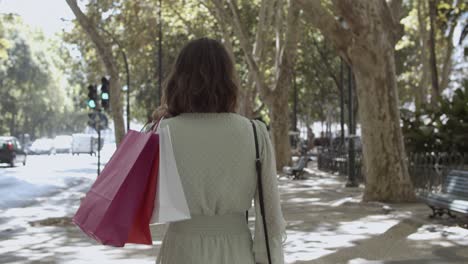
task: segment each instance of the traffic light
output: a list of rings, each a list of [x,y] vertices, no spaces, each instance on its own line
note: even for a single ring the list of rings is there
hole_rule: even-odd
[[[106,79],[106,77],[102,77],[101,82],[101,106],[106,110],[108,110],[109,106],[109,100],[110,96],[109,89],[109,80]]]
[[[93,85],[89,85],[88,88],[88,101],[87,105],[92,109],[95,109],[97,105],[97,87]]]

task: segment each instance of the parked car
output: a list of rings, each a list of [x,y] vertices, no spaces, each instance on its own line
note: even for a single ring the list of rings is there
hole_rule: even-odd
[[[54,144],[55,152],[58,153],[71,153],[72,147],[72,143],[73,139],[72,136],[64,135],[58,135],[60,136],[56,136],[54,140]]]
[[[90,155],[96,153],[98,149],[98,139],[96,135],[90,134],[73,134],[72,137],[73,138],[72,143],[72,155],[83,153],[90,154]],[[102,150],[102,148],[104,143],[104,139],[102,137],[100,146]]]
[[[41,138],[34,141],[29,149],[30,153],[33,154],[49,154],[47,155],[55,154],[54,142],[52,139],[46,138]]]
[[[14,167],[17,163],[21,162],[24,165],[26,165],[27,154],[17,138],[13,137],[0,137],[0,163],[7,163],[12,167]]]

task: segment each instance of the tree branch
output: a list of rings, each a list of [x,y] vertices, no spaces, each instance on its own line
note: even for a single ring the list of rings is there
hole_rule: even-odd
[[[257,62],[258,63],[262,61],[262,56],[263,46],[265,38],[265,29],[267,17],[268,5],[270,1],[268,0],[262,0],[261,3],[258,22],[257,27],[256,37],[253,49],[253,53],[254,57]]]
[[[269,88],[265,85],[265,79],[263,74],[260,70],[254,58],[253,59],[252,51],[249,47],[248,41],[244,31],[241,25],[239,16],[237,10],[233,4],[232,0],[228,0],[228,4],[231,10],[231,15],[227,15],[223,7],[221,0],[212,0],[215,6],[218,10],[223,15],[225,19],[232,19],[232,23],[234,31],[236,35],[239,40],[245,59],[249,68],[253,75],[258,88],[261,94],[265,99],[270,97],[270,92]]]
[[[395,23],[399,23],[399,22],[401,19],[403,11],[402,2],[402,0],[387,0],[387,5],[389,6],[392,17]]]
[[[393,45],[396,45],[399,39],[403,36],[404,32],[404,26],[400,23],[402,12],[402,4],[401,0],[389,0],[381,5],[382,9],[380,10],[380,14],[383,20],[387,26],[386,29],[390,32],[392,32],[392,37]]]
[[[119,79],[119,73],[116,60],[112,53],[112,45],[105,42],[103,37],[99,34],[98,29],[81,10],[78,5],[76,0],[65,0],[75,15],[78,22],[94,44],[96,46],[97,52],[110,76],[110,105],[112,110],[112,114],[114,122],[114,131],[117,145],[119,144],[124,136],[125,132],[121,99],[121,87]]]
[[[115,66],[116,64],[113,58],[111,51],[106,44],[104,40],[90,20],[81,10],[78,5],[76,0],[66,0],[72,11],[75,15],[79,23],[82,27],[87,33],[90,38],[95,45],[102,60],[108,70],[118,73],[118,71]]]
[[[213,8],[209,6],[202,0],[203,1],[199,1],[210,13],[215,19],[219,25],[222,33],[223,34],[224,44],[226,47],[232,60],[234,61],[235,57],[234,56],[234,50],[231,41],[231,32],[229,32],[227,23],[226,22],[226,14],[221,10],[219,8]],[[212,10],[214,9],[214,13]],[[225,19],[222,18],[224,17]]]
[[[313,43],[317,50],[321,58],[321,59],[325,65],[326,71],[329,76],[330,77],[332,78],[336,85],[339,90],[340,84],[340,83],[332,68],[325,55],[321,50],[316,40],[314,39],[313,38]]]
[[[352,35],[350,31],[344,29],[334,17],[331,13],[326,10],[322,5],[320,0],[291,0],[296,2],[303,9],[304,13],[304,17],[317,28],[321,31],[323,35],[328,37],[332,42],[338,51],[343,55],[342,57],[347,59],[345,52],[349,44],[352,40]]]
[[[174,12],[178,18],[182,21],[188,30],[188,31],[194,33],[195,35],[195,30],[192,26],[192,23],[186,19],[179,13],[175,7],[174,9],[174,4],[170,4],[172,5],[169,5],[172,12]]]
[[[289,2],[287,19],[285,39],[285,43],[281,50],[280,58],[280,62],[277,74],[278,78],[274,85],[276,85],[274,91],[276,96],[287,96],[288,89],[284,89],[284,87],[289,87],[293,74],[297,50],[297,46],[300,29],[299,28],[299,19],[300,9],[296,2],[293,1]]]
[[[280,78],[279,77],[279,73],[281,50],[283,46],[283,40],[282,23],[283,25],[282,10],[283,0],[278,0],[277,2],[275,18],[275,59],[276,79]]]

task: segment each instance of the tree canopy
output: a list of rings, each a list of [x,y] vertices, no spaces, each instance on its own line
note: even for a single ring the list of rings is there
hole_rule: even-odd
[[[18,136],[27,133],[33,138],[43,136],[52,136],[62,132],[72,132],[85,127],[84,115],[74,111],[74,105],[71,99],[74,95],[74,87],[69,85],[68,81],[64,74],[67,63],[62,59],[68,52],[59,41],[46,39],[42,32],[31,30],[16,14],[0,15],[0,41],[1,45],[0,58],[0,134],[8,134]]]

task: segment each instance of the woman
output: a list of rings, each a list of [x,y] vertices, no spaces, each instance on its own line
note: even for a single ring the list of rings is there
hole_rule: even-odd
[[[189,42],[181,51],[164,86],[162,107],[156,111],[155,119],[165,115],[159,126],[170,126],[171,135],[176,162],[192,218],[189,220],[170,223],[160,250],[157,263],[168,264],[243,264],[268,263],[265,239],[257,192],[257,176],[255,168],[255,149],[253,128],[250,120],[235,113],[238,97],[238,88],[233,62],[222,44],[212,39],[203,38]],[[272,263],[284,263],[282,242],[285,231],[285,223],[281,210],[276,177],[276,170],[274,154],[266,127],[261,121],[255,121],[262,169],[265,211]],[[244,214],[251,206],[255,198],[255,232],[253,240]]]

